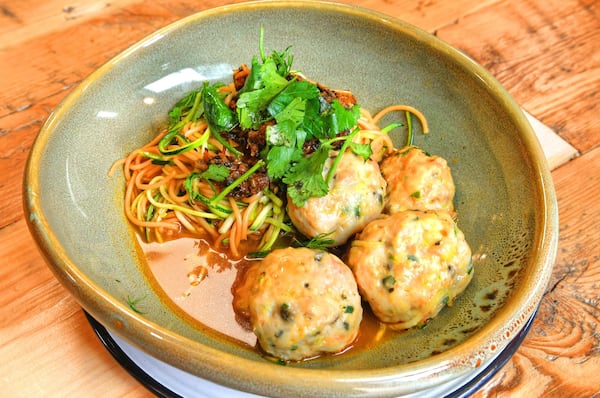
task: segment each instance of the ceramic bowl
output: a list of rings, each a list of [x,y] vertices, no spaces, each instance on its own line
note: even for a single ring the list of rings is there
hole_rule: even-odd
[[[25,207],[31,231],[51,269],[86,311],[111,331],[150,355],[189,373],[240,390],[271,396],[396,396],[424,392],[456,380],[491,362],[534,314],[549,280],[556,252],[558,210],[549,172],[537,139],[517,104],[491,75],[472,60],[431,35],[394,18],[355,7],[330,3],[286,1],[246,3],[208,10],[173,23],[137,43],[91,74],[51,114],[33,145],[25,174]],[[295,68],[313,79],[336,88],[352,90],[363,107],[374,111],[393,103],[407,103],[423,111],[429,122],[431,134],[416,134],[416,144],[449,160],[457,187],[456,202],[460,225],[473,249],[475,273],[468,290],[423,329],[408,331],[369,349],[283,367],[266,360],[256,351],[192,325],[163,302],[143,272],[143,255],[122,210],[123,178],[107,176],[112,163],[148,140],[175,101],[204,80],[230,80],[232,68],[248,62],[257,53],[260,24],[265,26],[265,48],[281,50],[292,45]],[[130,297],[144,297],[144,314],[136,313],[127,302]]]

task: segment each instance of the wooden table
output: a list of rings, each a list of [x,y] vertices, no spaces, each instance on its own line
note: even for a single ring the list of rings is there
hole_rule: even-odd
[[[476,396],[587,397],[600,395],[600,184],[600,2],[596,0],[366,0],[353,2],[406,20],[432,33],[472,56],[495,75],[521,105],[577,149],[580,155],[554,170],[552,174],[558,198],[560,214],[560,242],[554,274],[530,333],[514,357]],[[25,162],[32,142],[52,108],[94,69],[139,39],[174,20],[229,1],[213,0],[198,1],[180,0],[76,0],[9,0],[0,3],[0,259],[0,395],[9,397],[92,396],[136,397],[151,395],[110,356],[94,334],[78,304],[55,279],[37,251],[23,218],[21,184]]]

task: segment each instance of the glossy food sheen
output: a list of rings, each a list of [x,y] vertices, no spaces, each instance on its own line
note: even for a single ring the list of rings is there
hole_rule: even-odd
[[[380,166],[383,175],[388,184],[388,191],[386,196],[385,211],[391,214],[405,210],[440,210],[454,212],[453,200],[455,192],[455,187],[451,173],[446,160],[438,156],[428,154],[418,147],[411,146],[397,150],[383,160]]]
[[[260,262],[252,266],[247,272],[244,284],[238,294],[242,298],[238,311],[249,315],[252,327],[263,350],[276,357],[286,360],[300,360],[317,356],[323,353],[335,353],[341,351],[352,343],[356,338],[362,318],[361,300],[352,272],[341,260],[334,255],[324,251],[305,248],[286,248],[273,251]]]
[[[379,165],[372,160],[366,160],[348,151],[343,154],[330,185],[329,193],[322,197],[314,197],[310,199],[301,207],[295,205],[289,200],[287,208],[289,216],[296,227],[304,236],[313,237],[323,234],[334,241],[330,246],[337,246],[343,244],[357,232],[361,230],[366,224],[379,216],[383,209],[386,184],[380,172]],[[323,172],[325,177],[335,158],[330,157],[325,166]]]
[[[353,243],[348,256],[348,264],[353,270],[362,295],[369,303],[374,313],[381,321],[389,324],[393,329],[406,329],[420,324],[437,315],[446,304],[452,304],[455,297],[465,289],[472,277],[471,251],[462,233],[447,213],[432,213],[417,211],[405,211],[372,222],[364,229]]]

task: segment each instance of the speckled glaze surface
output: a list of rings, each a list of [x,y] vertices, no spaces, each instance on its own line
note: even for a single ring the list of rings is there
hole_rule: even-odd
[[[491,360],[514,337],[534,312],[548,283],[556,251],[558,215],[550,174],[535,136],[517,105],[484,69],[431,35],[395,19],[358,8],[329,3],[292,1],[247,3],[210,10],[176,22],[139,42],[92,74],[64,100],[44,125],[33,147],[24,179],[25,205],[31,231],[55,276],[68,288],[86,310],[110,330],[159,359],[204,378],[244,391],[273,396],[396,396],[424,391],[460,378]],[[374,111],[393,103],[407,103],[425,112],[432,133],[415,137],[417,145],[448,160],[457,186],[456,205],[460,225],[474,252],[475,277],[466,292],[424,329],[403,333],[373,349],[283,367],[264,360],[257,352],[186,323],[163,303],[144,277],[140,250],[122,211],[123,178],[107,176],[112,163],[148,139],[176,100],[203,81],[229,81],[232,69],[258,53],[259,25],[265,25],[265,48],[280,50],[292,45],[296,70],[331,87],[353,90],[362,106]],[[144,297],[144,314],[135,313],[127,304],[127,297]],[[399,144],[406,139],[398,133]]]

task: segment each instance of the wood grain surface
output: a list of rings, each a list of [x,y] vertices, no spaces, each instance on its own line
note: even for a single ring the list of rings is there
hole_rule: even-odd
[[[553,276],[529,335],[511,361],[474,396],[479,397],[600,397],[600,98],[600,2],[596,0],[366,0],[350,2],[411,22],[455,46],[489,69],[525,109],[549,126],[582,154],[552,172],[561,215],[559,249]],[[0,1],[0,258],[4,261],[0,268],[0,397],[145,397],[151,394],[115,362],[96,338],[78,304],[56,280],[44,262],[27,230],[22,208],[22,178],[28,152],[42,124],[55,106],[83,79],[110,58],[153,31],[189,14],[231,2],[219,1],[162,0],[150,2],[139,0],[80,0],[71,2],[58,0]]]

